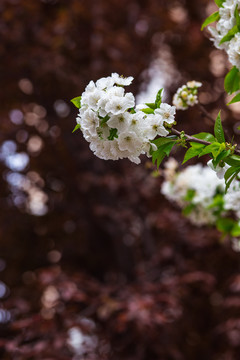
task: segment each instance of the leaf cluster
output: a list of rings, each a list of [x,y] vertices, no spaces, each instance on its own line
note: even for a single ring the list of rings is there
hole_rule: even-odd
[[[146,114],[154,114],[154,110],[158,108],[160,108],[161,102],[162,104],[163,88],[161,88],[158,92],[156,96],[155,102],[153,103],[146,103],[147,108],[144,108],[140,110]]]

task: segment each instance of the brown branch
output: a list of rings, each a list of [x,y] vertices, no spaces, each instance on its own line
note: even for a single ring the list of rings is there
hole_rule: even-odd
[[[211,143],[204,140],[198,139],[194,137],[184,133],[185,140],[188,142],[192,142],[199,143],[205,145],[210,145]],[[181,135],[181,132],[173,128],[171,130],[172,134],[179,136]],[[235,154],[240,155],[240,150],[236,149],[234,151]]]

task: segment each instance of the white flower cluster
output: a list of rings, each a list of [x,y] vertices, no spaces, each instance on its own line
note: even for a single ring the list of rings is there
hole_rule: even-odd
[[[212,171],[210,167],[199,164],[187,167],[182,172],[177,172],[177,162],[173,159],[171,157],[165,165],[165,180],[162,186],[161,191],[168,199],[177,203],[177,205],[186,210],[184,212],[193,224],[201,226],[202,225],[214,224],[219,216],[225,216],[229,212],[233,213],[237,219],[240,219],[240,183],[236,180],[232,183],[227,193],[224,193],[225,187],[224,179],[219,179],[214,171]]]
[[[191,82],[187,82],[187,84],[180,87],[174,95],[173,100],[173,105],[179,110],[186,110],[189,106],[193,106],[198,103],[198,98],[197,96],[198,92],[198,88],[202,86],[202,83],[195,81],[189,81]]]
[[[226,0],[219,9],[219,14],[220,18],[216,24],[216,28],[212,27],[209,27],[209,30],[212,36],[212,40],[214,41],[214,45],[219,49],[223,49],[227,52],[229,60],[233,66],[236,66],[240,71],[240,34],[238,31],[229,41],[223,42],[221,45],[220,43],[224,36],[226,36],[232,28],[236,25],[236,21],[235,12],[237,6],[238,8],[238,13],[240,8],[240,0]]]
[[[165,128],[174,123],[175,107],[162,102],[160,106],[149,114],[144,113],[138,106],[135,110],[135,99],[132,93],[125,93],[124,87],[131,84],[133,77],[124,78],[113,72],[111,76],[99,79],[96,83],[92,81],[88,84],[81,98],[81,106],[78,116],[76,120],[80,127],[84,137],[90,144],[90,148],[98,158],[109,160],[115,160],[124,158],[128,158],[136,164],[140,163],[140,154],[146,154],[149,156],[150,149],[156,150],[156,146],[150,142],[157,136],[167,136],[170,132]],[[146,104],[142,106],[146,109]]]

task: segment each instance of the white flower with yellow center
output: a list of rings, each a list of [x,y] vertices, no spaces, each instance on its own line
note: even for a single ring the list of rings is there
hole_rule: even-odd
[[[135,101],[134,97],[132,93],[126,93],[125,96],[122,97],[118,96],[114,96],[111,98],[109,100],[106,104],[105,109],[106,112],[111,114],[112,115],[118,115],[125,112],[128,109],[134,107],[135,103]]]
[[[155,110],[155,114],[160,114],[163,120],[163,121],[169,124],[170,124],[174,123],[175,119],[175,116],[176,110],[175,106],[170,106],[169,104],[163,103],[160,106],[160,108]]]
[[[140,153],[141,151],[142,140],[137,136],[135,132],[131,131],[126,131],[119,134],[118,141],[119,149],[123,151],[127,150],[128,151],[131,153]]]
[[[110,116],[112,117],[107,121],[107,125],[111,128],[115,128],[119,131],[121,132],[126,130],[126,128],[129,128],[130,120],[131,122],[131,117],[130,113],[127,112],[117,115]]]

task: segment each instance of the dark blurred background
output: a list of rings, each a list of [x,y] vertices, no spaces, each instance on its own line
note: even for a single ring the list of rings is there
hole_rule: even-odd
[[[121,0],[34,0],[1,0],[0,5],[0,81],[1,85],[0,132],[0,166],[1,172],[0,205],[0,355],[2,359],[103,359],[218,360],[240,360],[240,296],[239,255],[232,250],[228,242],[222,243],[216,229],[197,228],[188,223],[177,209],[166,201],[160,193],[161,177],[153,176],[154,169],[146,159],[138,166],[128,161],[104,161],[94,157],[79,131],[72,134],[77,113],[70,99],[81,94],[88,82],[115,72],[136,78],[130,88],[134,95],[149,93],[151,83],[166,87],[166,101],[171,102],[172,94],[185,82],[193,79],[203,82],[200,100],[214,117],[221,106],[225,127],[237,138],[239,109],[234,105],[231,112],[226,108],[223,81],[228,65],[225,55],[213,47],[206,34],[200,31],[201,24],[206,16],[215,10],[214,0]],[[178,128],[193,133],[212,130],[212,123],[203,117],[197,107],[178,114]],[[174,155],[181,161],[182,153]]]

